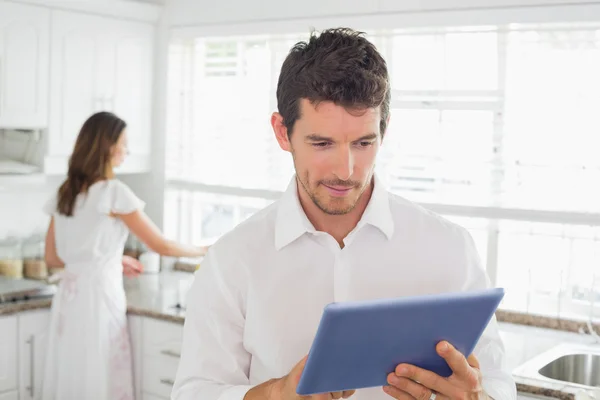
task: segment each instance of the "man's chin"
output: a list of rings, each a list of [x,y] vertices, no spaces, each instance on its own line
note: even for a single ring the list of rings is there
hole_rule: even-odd
[[[339,202],[330,202],[327,204],[319,207],[324,213],[331,215],[344,215],[349,213],[355,208],[356,204],[350,203],[339,204]]]

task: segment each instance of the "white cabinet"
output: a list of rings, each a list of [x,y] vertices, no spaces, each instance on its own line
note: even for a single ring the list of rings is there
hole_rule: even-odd
[[[18,363],[17,356],[17,316],[5,316],[0,318],[0,393],[12,391],[16,393],[18,380],[17,373],[17,367]],[[6,394],[8,399],[12,399],[11,394]]]
[[[142,399],[141,391],[142,387],[141,383],[142,361],[142,336],[143,322],[142,317],[134,315],[129,315],[127,318],[131,344],[132,356],[134,388],[134,399]]]
[[[34,400],[41,399],[41,386],[43,377],[48,338],[50,318],[50,310],[38,310],[40,311],[25,312],[19,315],[19,388],[20,400]]]
[[[142,398],[142,400],[165,400],[165,398],[146,393],[143,393]],[[0,399],[1,400],[2,400],[1,396]]]
[[[84,121],[96,111],[113,111],[128,124],[127,130],[130,154],[119,172],[147,172],[150,166],[151,120],[154,25],[64,11],[53,11],[51,17],[52,24],[51,84],[49,138],[45,169],[49,173],[62,173],[66,171],[68,157],[72,151],[75,140]]]
[[[11,2],[0,2],[0,128],[45,128],[48,122],[47,114],[49,59],[49,40],[50,12],[45,8]]]
[[[143,327],[143,358],[142,383],[143,399],[169,399],[175,379],[180,356],[183,332],[183,326],[179,324],[162,321],[148,318],[145,317]]]
[[[18,392],[16,391],[12,391],[10,392],[4,393],[0,393],[0,400],[19,400]]]

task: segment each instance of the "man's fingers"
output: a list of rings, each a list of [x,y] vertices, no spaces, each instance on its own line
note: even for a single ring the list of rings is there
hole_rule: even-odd
[[[453,393],[453,386],[444,378],[430,371],[414,366],[415,365],[399,364],[395,371],[395,375],[398,377],[404,377],[417,382],[421,385],[438,393],[451,397]]]
[[[431,397],[432,391],[431,389],[406,377],[400,377],[393,373],[388,375],[388,383],[392,386],[402,391],[407,393],[411,396],[417,400],[427,400]]]
[[[462,353],[457,350],[449,343],[445,341],[441,341],[437,346],[437,351],[440,356],[444,358],[449,366],[455,374],[461,377],[467,377],[470,373],[470,367],[467,361]]]
[[[308,356],[306,356],[303,358],[295,365],[290,373],[291,378],[292,378],[296,388],[299,382]]]
[[[466,384],[469,389],[475,389],[479,387],[480,381],[478,374],[478,370],[474,369],[467,360],[462,353],[455,349],[452,345],[444,341],[438,344],[437,348],[438,352],[446,361],[452,370],[456,378]],[[469,358],[472,360],[475,359],[475,363],[479,365],[474,356]]]
[[[416,400],[412,396],[405,392],[395,387],[390,385],[391,386],[384,386],[383,389],[384,392],[393,398],[399,400]]]
[[[476,358],[474,354],[471,354],[467,359],[467,361],[471,367],[478,369],[480,369],[480,365],[477,358]]]
[[[346,391],[343,391],[342,396],[342,398],[346,399],[354,395],[355,391],[356,390],[350,390]]]
[[[331,398],[335,400],[337,400],[341,398],[342,396],[342,392],[332,392],[331,394]]]

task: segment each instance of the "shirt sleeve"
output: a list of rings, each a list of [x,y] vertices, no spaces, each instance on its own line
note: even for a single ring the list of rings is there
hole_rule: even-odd
[[[138,198],[132,190],[124,183],[118,180],[113,180],[108,182],[108,184],[98,203],[98,211],[104,214],[116,213],[117,214],[128,214],[138,210],[142,210],[145,206],[145,202]]]
[[[171,397],[172,400],[242,400],[252,385],[249,384],[249,373],[251,354],[244,348],[243,339],[245,320],[245,293],[240,286],[245,280],[239,263],[232,259],[231,252],[225,253],[218,243],[211,247],[203,261],[202,266],[196,273],[194,282],[188,293],[181,357],[176,378]]]
[[[491,397],[496,400],[516,400],[517,396],[516,385],[511,373],[506,365],[505,354],[505,349],[499,333],[496,317],[494,316],[487,326],[473,352],[479,363],[483,379],[482,384],[484,391]],[[467,231],[463,229],[463,233],[465,240],[465,253],[468,270],[464,291],[479,290],[492,287],[491,286],[488,276],[484,269],[473,240],[471,236]]]

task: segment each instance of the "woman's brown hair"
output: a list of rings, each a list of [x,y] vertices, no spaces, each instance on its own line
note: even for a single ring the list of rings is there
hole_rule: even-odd
[[[88,118],[83,125],[76,140],[73,152],[69,160],[69,166],[66,180],[60,187],[58,191],[58,213],[67,216],[72,216],[78,194],[87,192],[88,188],[97,181],[108,179],[107,175],[111,169],[110,161],[112,156],[111,152],[112,148],[117,142],[126,126],[124,121],[112,113],[108,112],[99,112]]]

